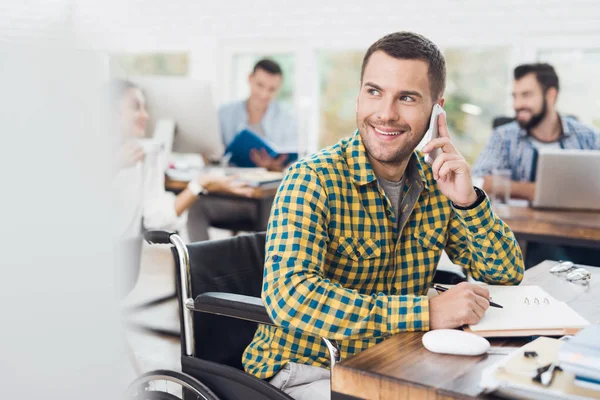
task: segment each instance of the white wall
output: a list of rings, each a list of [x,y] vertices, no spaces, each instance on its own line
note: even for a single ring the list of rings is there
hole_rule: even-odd
[[[230,54],[241,51],[294,51],[298,62],[296,81],[296,105],[304,128],[315,143],[318,120],[315,122],[316,72],[315,50],[326,48],[366,49],[376,39],[389,32],[407,30],[420,32],[441,46],[508,46],[512,48],[511,65],[534,60],[538,48],[600,47],[600,2],[595,0],[511,0],[490,2],[481,0],[451,1],[447,0],[407,1],[306,0],[300,1],[278,0],[256,0],[251,2],[240,0],[203,1],[197,0],[112,0],[106,1],[80,0],[74,11],[74,20],[81,46],[111,51],[135,52],[154,51],[189,51],[191,60],[190,73],[192,78],[213,81],[216,104],[229,100]],[[511,108],[507,88],[506,109]]]
[[[441,46],[514,45],[517,49],[515,57],[519,61],[533,58],[532,48],[539,44],[565,46],[581,41],[600,44],[600,3],[596,0],[513,0],[490,2],[479,0],[451,1],[446,0],[414,1],[397,1],[307,0],[299,1],[277,0],[257,0],[250,2],[239,0],[204,1],[200,0],[110,0],[106,1],[80,0],[74,10],[74,20],[81,46],[112,51],[189,51],[191,55],[191,77],[216,81],[223,78],[220,73],[223,67],[220,58],[227,47],[244,47],[272,45],[296,50],[335,47],[364,48],[385,33],[401,30],[419,31]]]

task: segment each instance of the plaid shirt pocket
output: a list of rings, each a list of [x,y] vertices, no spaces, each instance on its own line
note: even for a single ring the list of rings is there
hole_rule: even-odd
[[[418,241],[420,245],[426,248],[433,250],[442,250],[445,246],[445,237],[443,228],[437,228],[421,231],[415,232],[414,236]]]
[[[357,261],[380,257],[381,253],[381,250],[379,246],[379,241],[368,238],[340,237],[337,252],[341,255]]]

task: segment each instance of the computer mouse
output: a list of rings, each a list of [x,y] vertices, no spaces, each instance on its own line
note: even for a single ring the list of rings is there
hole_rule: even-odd
[[[444,354],[477,356],[486,353],[490,346],[489,341],[482,337],[475,334],[454,329],[440,329],[430,331],[424,334],[422,338],[422,342],[425,348],[432,352]]]

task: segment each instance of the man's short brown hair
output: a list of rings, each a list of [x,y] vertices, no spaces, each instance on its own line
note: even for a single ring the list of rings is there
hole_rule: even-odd
[[[377,51],[382,51],[388,55],[397,59],[420,60],[424,61],[428,63],[428,74],[431,90],[431,95],[434,100],[442,96],[445,88],[446,74],[446,69],[445,60],[440,50],[433,42],[421,35],[411,32],[396,32],[383,37],[370,46],[364,57],[361,70],[361,85],[366,66],[372,54]]]

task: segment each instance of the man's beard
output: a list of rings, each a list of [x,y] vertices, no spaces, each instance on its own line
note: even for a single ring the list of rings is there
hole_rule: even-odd
[[[538,125],[539,125],[546,115],[547,113],[547,103],[545,98],[543,101],[542,110],[538,113],[533,115],[529,121],[516,121],[519,123],[520,127],[525,129],[529,131]],[[519,110],[517,110],[518,114]]]

